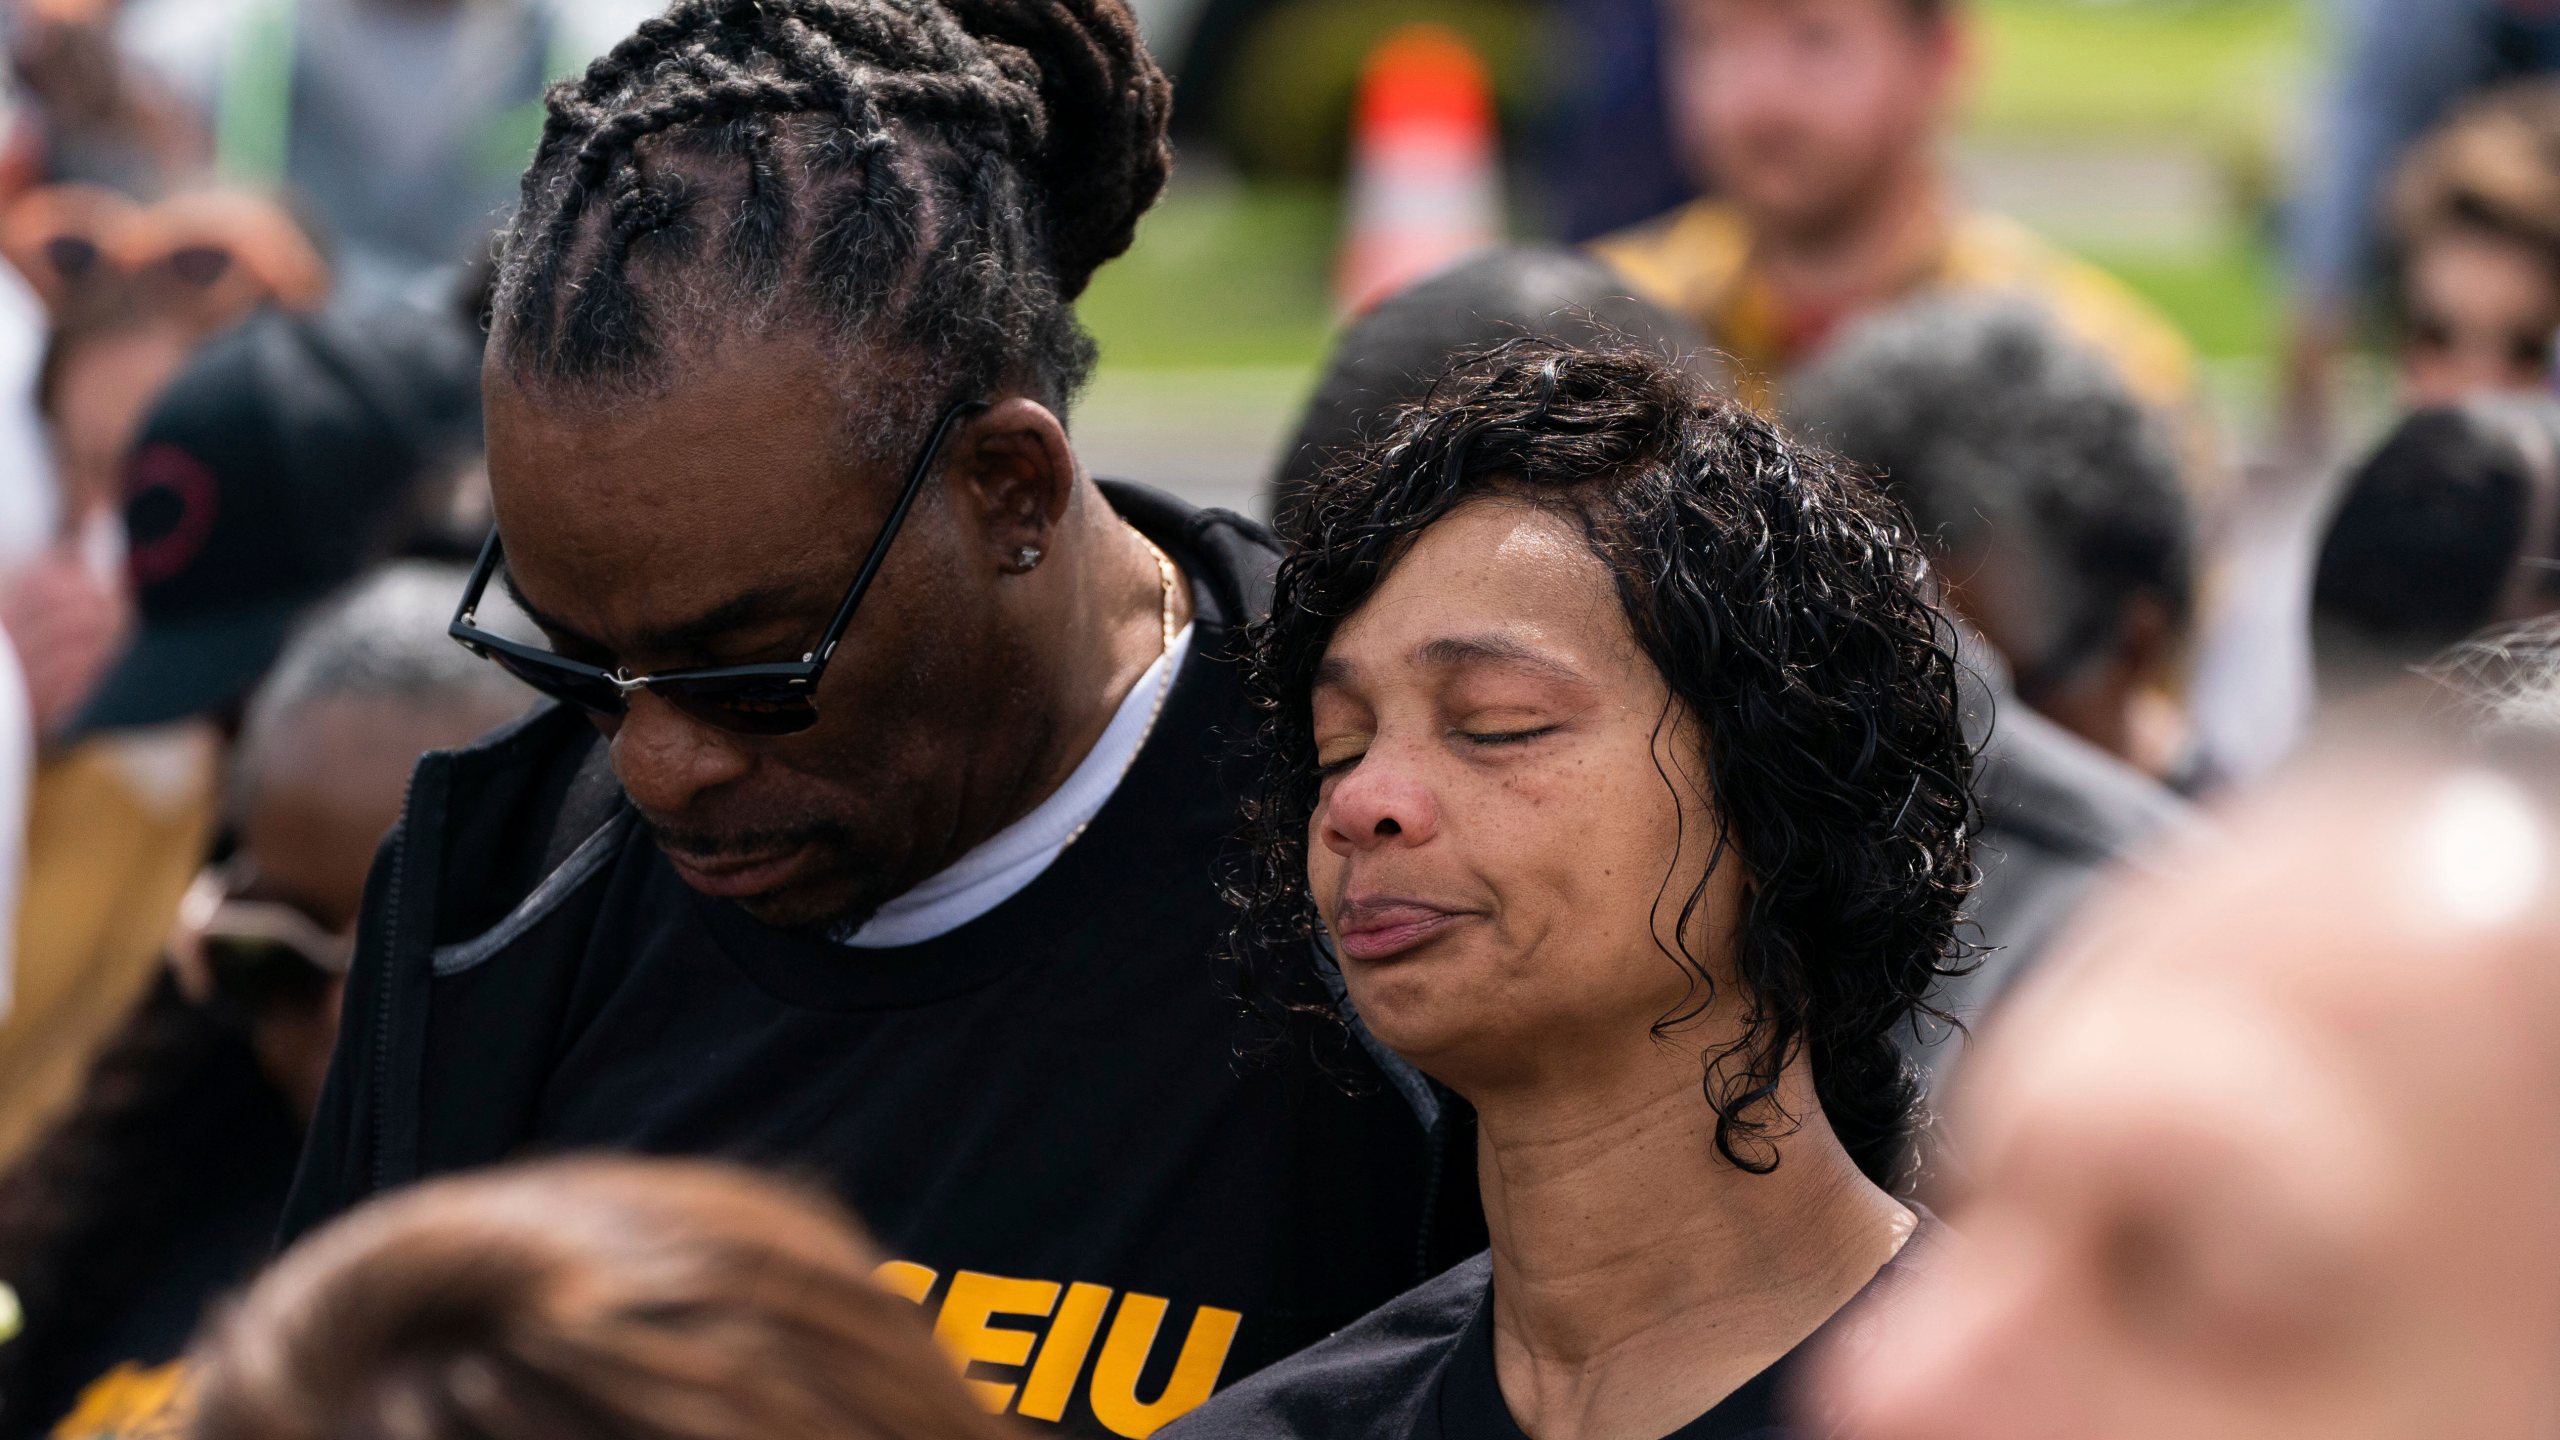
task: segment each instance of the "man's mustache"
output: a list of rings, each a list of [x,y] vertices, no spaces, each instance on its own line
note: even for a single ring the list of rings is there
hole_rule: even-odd
[[[642,821],[662,850],[677,852],[691,859],[716,861],[731,858],[771,854],[843,838],[847,832],[843,826],[811,823],[777,826],[715,829],[666,823],[643,812]]]

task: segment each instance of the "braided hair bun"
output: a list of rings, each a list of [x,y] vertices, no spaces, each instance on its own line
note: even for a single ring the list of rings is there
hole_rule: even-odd
[[[1013,385],[1063,407],[1090,372],[1095,350],[1070,309],[1098,267],[1126,250],[1169,173],[1170,84],[1147,52],[1125,0],[678,0],[574,79],[552,87],[548,123],[500,257],[492,326],[494,362],[551,381],[629,381],[658,370],[678,329],[773,320],[824,327],[848,351],[892,345],[920,357],[934,374],[918,392],[983,394]]]
[[[1137,23],[1124,0],[945,0],[945,7],[973,34],[1020,50],[1037,65],[1046,121],[1036,177],[1044,189],[1059,289],[1070,300],[1082,293],[1096,268],[1127,251],[1139,220],[1158,198],[1170,173],[1173,155],[1167,135],[1173,87],[1139,38]]]

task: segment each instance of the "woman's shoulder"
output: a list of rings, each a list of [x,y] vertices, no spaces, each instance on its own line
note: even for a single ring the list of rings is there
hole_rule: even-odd
[[[1163,1432],[1164,1440],[1282,1440],[1320,1436],[1330,1440],[1385,1440],[1412,1434],[1417,1415],[1459,1339],[1490,1293],[1490,1256],[1481,1253],[1389,1301],[1332,1336],[1229,1387]]]

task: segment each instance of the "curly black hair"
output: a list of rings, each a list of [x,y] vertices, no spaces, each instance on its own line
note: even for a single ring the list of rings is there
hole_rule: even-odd
[[[1307,882],[1308,834],[1319,785],[1309,697],[1335,628],[1359,609],[1417,535],[1466,502],[1491,495],[1522,499],[1572,518],[1612,574],[1634,636],[1704,735],[1704,768],[1719,827],[1711,866],[1735,859],[1746,877],[1734,959],[1746,1028],[1704,1071],[1720,1154],[1754,1174],[1776,1168],[1776,1140],[1797,1126],[1778,1098],[1781,1075],[1800,1055],[1808,1060],[1822,1111],[1864,1173],[1892,1189],[1905,1184],[1922,1089],[1896,1038],[1936,983],[1967,958],[1955,926],[1971,881],[1972,755],[1961,727],[1953,633],[1932,606],[1923,555],[1899,509],[1848,466],[1720,399],[1668,358],[1625,343],[1577,349],[1527,337],[1464,354],[1375,441],[1342,453],[1306,507],[1270,613],[1246,640],[1260,770],[1246,804],[1247,844],[1229,884],[1240,913],[1231,939],[1257,989],[1269,994],[1308,959],[1320,923]],[[1689,949],[1690,924],[1708,895],[1704,879],[1684,900],[1674,932],[1655,941],[1692,978],[1688,1001],[1659,1024],[1677,1027],[1716,1002],[1715,967]]]
[[[492,306],[493,359],[511,373],[545,381],[630,386],[656,378],[658,358],[693,331],[787,323],[810,325],[844,357],[890,350],[922,361],[923,383],[873,399],[916,418],[951,398],[1012,385],[1062,410],[1089,373],[1096,352],[1070,307],[1098,266],[1125,250],[1168,176],[1170,84],[1147,53],[1124,0],[680,0],[548,96],[549,118],[513,223],[501,241]]]

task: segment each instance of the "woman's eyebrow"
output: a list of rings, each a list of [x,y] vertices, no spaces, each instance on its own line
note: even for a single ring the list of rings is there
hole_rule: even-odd
[[[1512,637],[1496,633],[1435,638],[1418,647],[1414,655],[1423,664],[1446,668],[1488,664],[1535,672],[1559,680],[1580,683],[1585,677],[1571,665]]]

